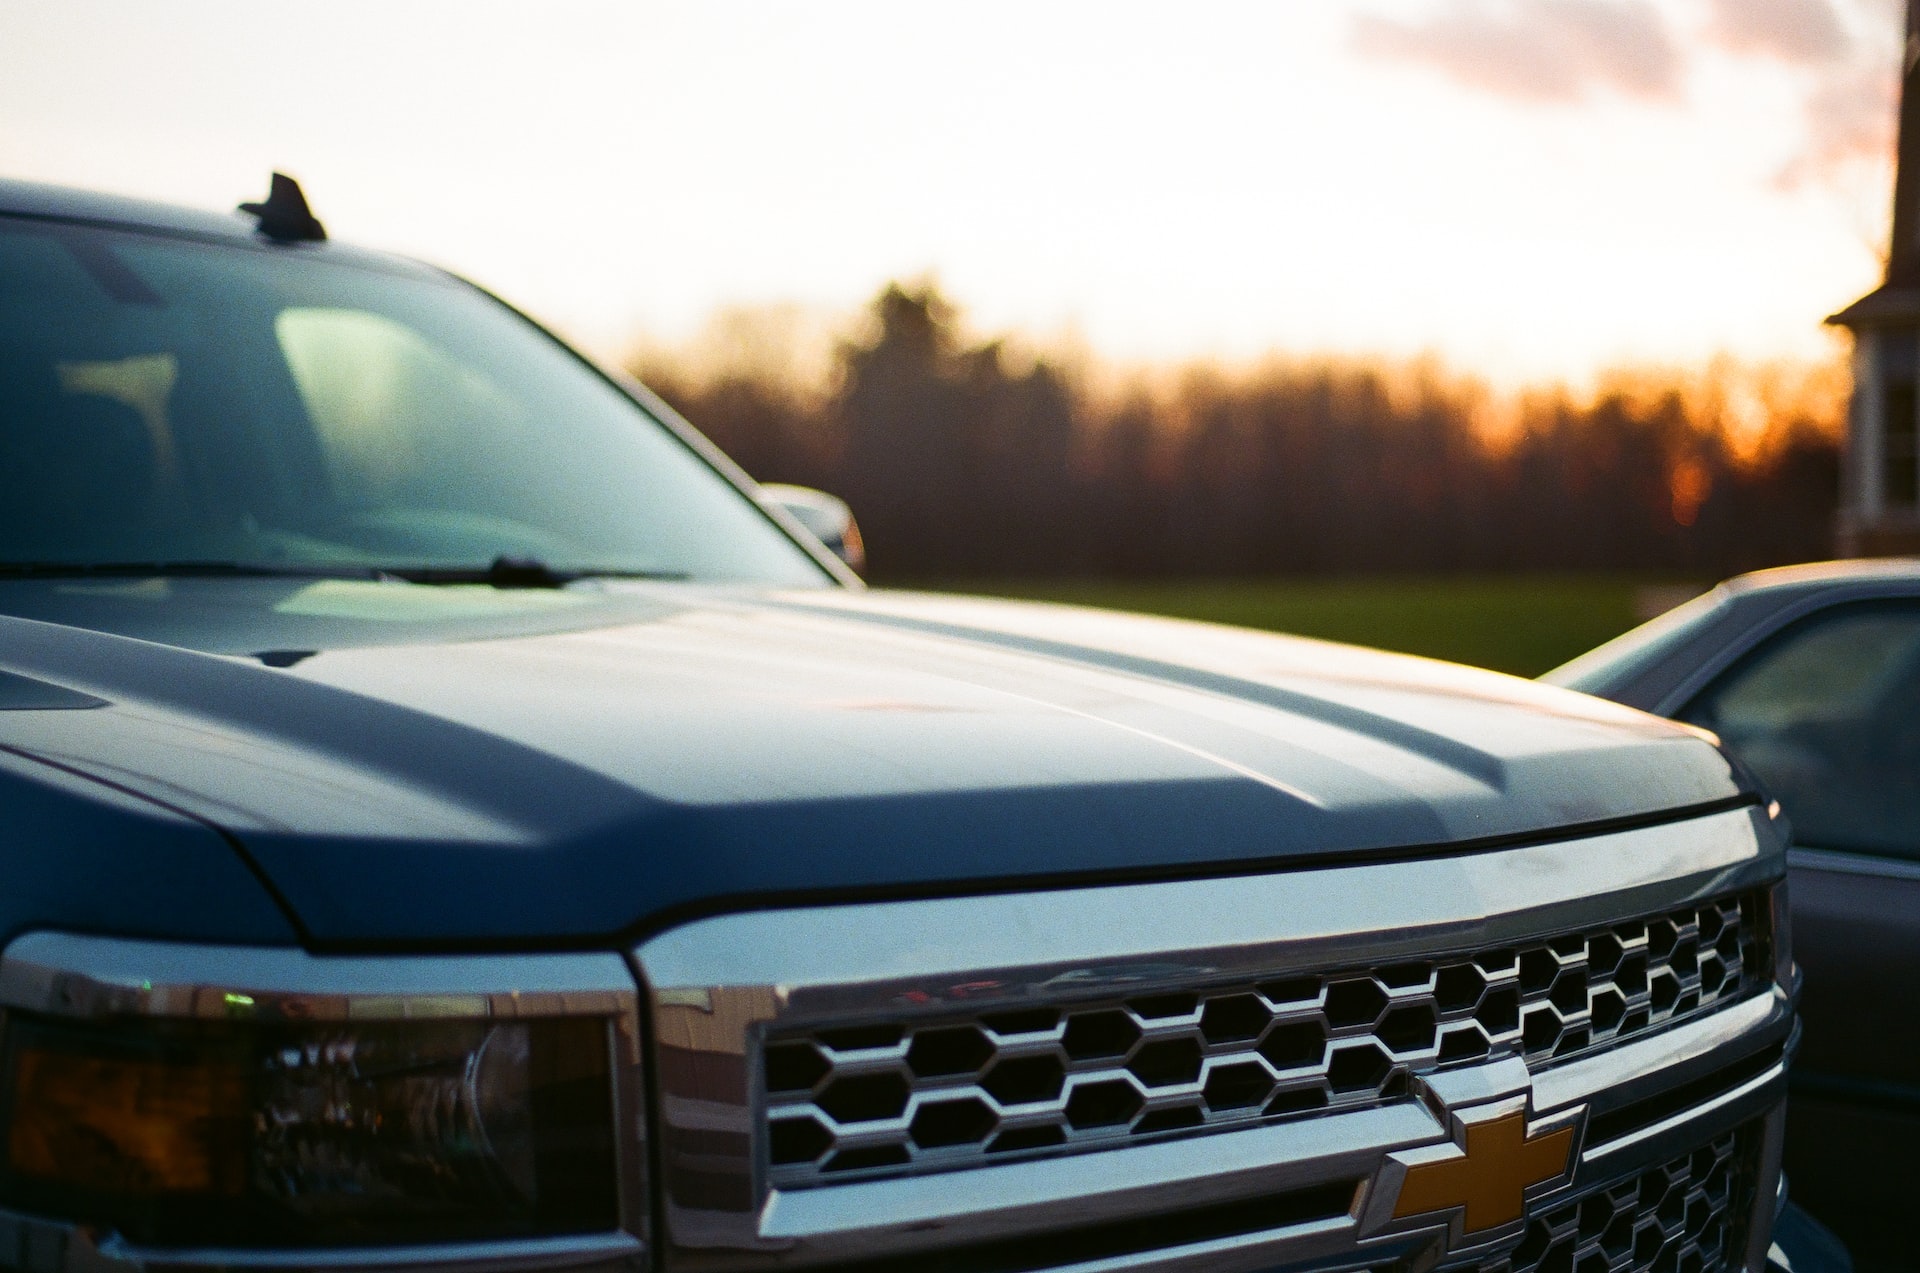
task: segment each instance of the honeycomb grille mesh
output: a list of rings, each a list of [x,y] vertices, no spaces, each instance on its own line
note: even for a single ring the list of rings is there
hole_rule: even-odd
[[[1316,1111],[1364,1107],[1406,1094],[1409,1075],[1520,1054],[1536,1066],[1612,1045],[1744,996],[1766,981],[1771,967],[1762,896],[1748,893],[1661,915],[1503,949],[1474,951],[1409,964],[1289,975],[1257,983],[889,1023],[853,1024],[769,1038],[760,1053],[766,1092],[764,1146],[773,1186],[790,1188],[1094,1148],[1161,1133],[1232,1128]]]
[[[1704,1147],[1532,1219],[1519,1246],[1500,1259],[1461,1266],[1461,1273],[1726,1273],[1741,1267],[1747,1220],[1752,1209],[1758,1137],[1749,1131],[1728,1133]]]

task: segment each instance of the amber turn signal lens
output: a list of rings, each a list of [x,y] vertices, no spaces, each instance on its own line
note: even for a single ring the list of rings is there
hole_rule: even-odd
[[[145,1195],[173,1192],[236,1195],[244,1188],[246,1165],[243,1127],[246,1114],[246,1079],[238,1066],[212,1061],[180,1061],[139,1057],[90,1056],[28,1048],[15,1053],[13,1116],[8,1145],[12,1169],[46,1181]]]

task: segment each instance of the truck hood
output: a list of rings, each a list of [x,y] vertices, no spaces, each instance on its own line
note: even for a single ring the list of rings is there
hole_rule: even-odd
[[[200,581],[119,622],[91,613],[82,627],[0,617],[0,743],[152,798],[226,831],[276,892],[308,942],[320,948],[459,948],[610,943],[702,910],[790,901],[1260,870],[1367,855],[1454,851],[1702,810],[1748,797],[1720,751],[1678,726],[1552,687],[1424,660],[1214,626],[1061,607],[882,592],[753,593],[668,584],[615,584],[523,593],[332,581],[260,595],[244,581]]]

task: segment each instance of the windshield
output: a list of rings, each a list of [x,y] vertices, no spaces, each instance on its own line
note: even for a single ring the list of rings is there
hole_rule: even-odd
[[[1604,697],[1612,697],[1639,674],[1665,657],[1673,645],[1691,636],[1707,617],[1727,603],[1726,591],[1718,587],[1671,610],[1540,676],[1540,681]]]
[[[347,258],[328,249],[228,245],[0,218],[0,567],[11,571],[151,564],[317,571],[482,572],[551,579],[598,572],[817,587],[827,574],[668,429],[523,319],[466,285],[424,271]]]

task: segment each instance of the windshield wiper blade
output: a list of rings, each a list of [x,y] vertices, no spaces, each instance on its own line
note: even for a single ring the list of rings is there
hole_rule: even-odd
[[[487,584],[497,588],[559,588],[582,579],[627,579],[681,581],[690,578],[686,572],[678,571],[601,568],[557,569],[536,558],[502,555],[483,568],[422,566],[386,568],[382,574],[415,583],[432,585]]]
[[[313,565],[217,560],[164,560],[97,562],[0,562],[0,578],[77,578],[94,577],[117,578],[181,577],[301,578],[379,580],[387,573],[375,567]]]

